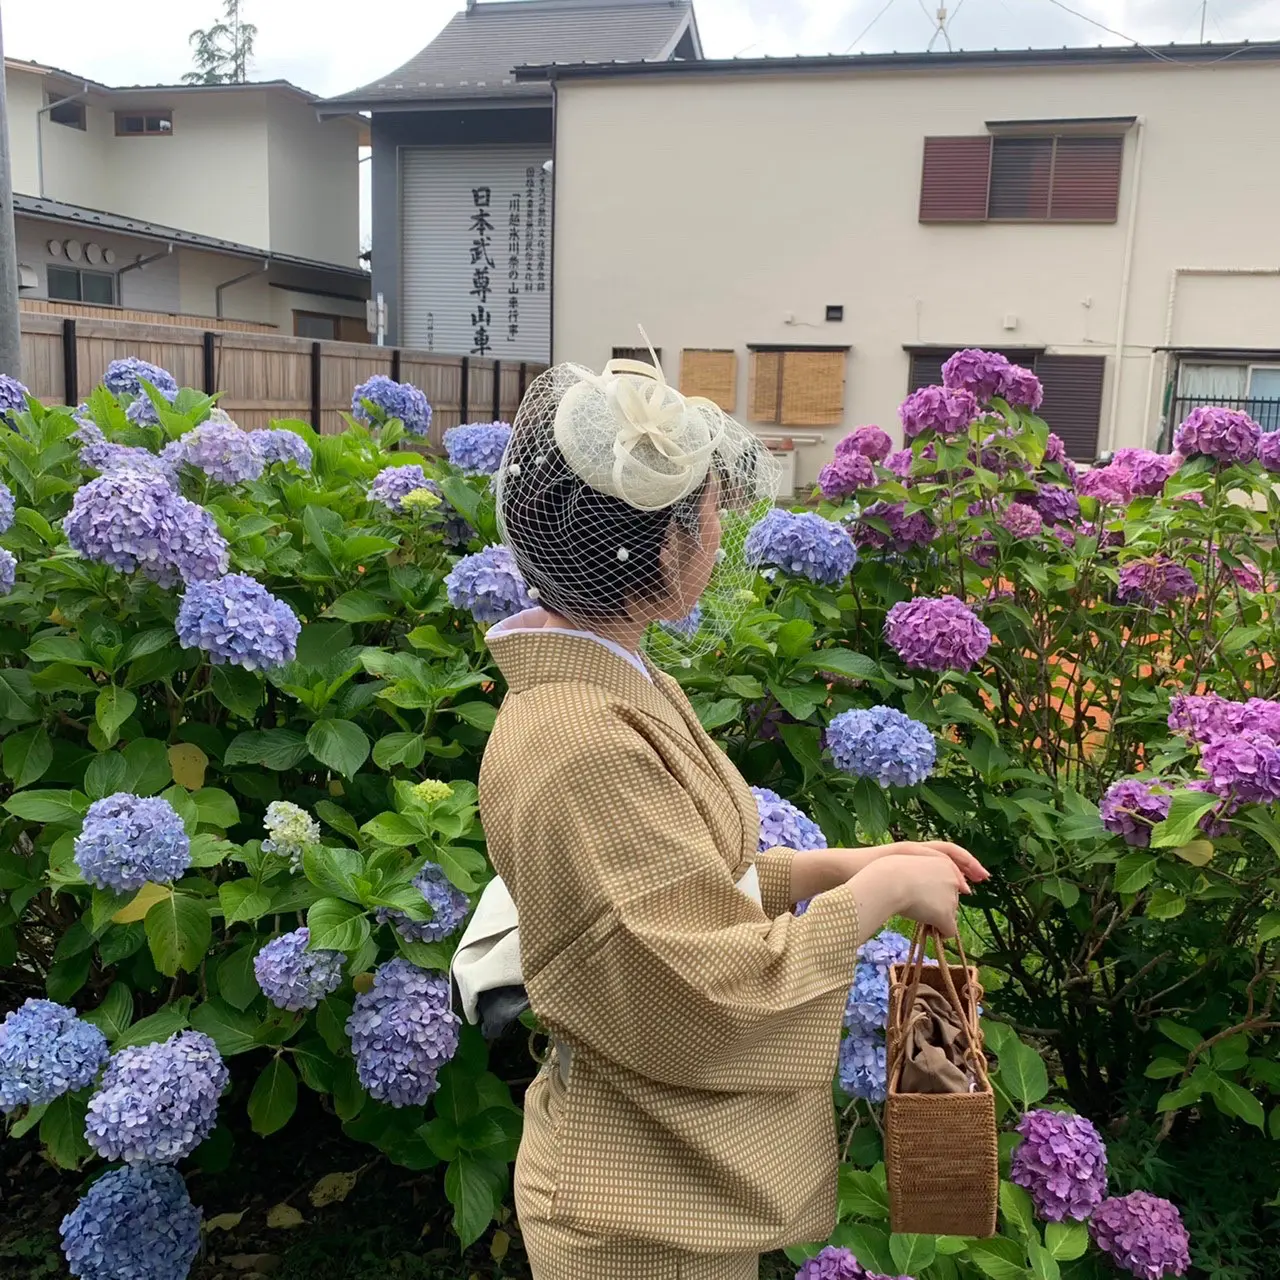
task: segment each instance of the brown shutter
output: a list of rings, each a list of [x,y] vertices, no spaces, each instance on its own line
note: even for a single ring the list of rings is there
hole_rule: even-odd
[[[919,213],[919,222],[951,222],[984,221],[987,217],[988,190],[991,161],[991,139],[987,136],[972,137],[929,137],[925,139]]]
[[[1053,173],[1052,196],[1049,215],[1053,220],[1115,222],[1117,215],[1124,145],[1123,137],[1065,137],[1058,138]]]
[[[1044,387],[1044,402],[1038,413],[1064,441],[1068,455],[1077,461],[1092,462],[1097,454],[1106,358],[1102,356],[1041,355],[1035,359],[1035,371]]]
[[[781,351],[758,351],[751,354],[749,377],[749,417],[756,422],[777,424],[780,420],[783,359]]]
[[[988,212],[990,219],[1043,220],[1048,217],[1054,142],[1052,138],[997,137],[993,139]]]
[[[727,413],[734,413],[736,408],[737,356],[733,350],[686,349],[681,353],[680,388],[683,395],[703,397],[711,401]]]
[[[779,422],[788,426],[827,426],[840,424],[844,418],[844,398],[847,351],[811,351],[797,350],[786,352],[783,357],[782,389]]]
[[[941,385],[942,380],[942,365],[948,357],[940,354],[928,353],[913,353],[910,358],[908,395],[927,386]]]

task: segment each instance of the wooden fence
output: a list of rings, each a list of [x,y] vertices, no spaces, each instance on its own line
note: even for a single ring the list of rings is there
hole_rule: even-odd
[[[122,307],[81,303],[71,301],[24,298],[19,301],[20,312],[125,321],[150,324],[159,324],[204,330],[209,329],[245,332],[278,333],[278,325],[262,322],[186,314],[140,310]]]
[[[545,365],[448,356],[414,350],[288,337],[274,333],[250,333],[26,312],[21,316],[23,380],[33,395],[46,403],[77,404],[86,398],[113,359],[134,355],[169,370],[181,385],[221,393],[219,404],[245,429],[265,427],[274,419],[301,418],[327,434],[343,430],[341,411],[350,409],[353,388],[379,373],[420,386],[433,408],[430,443],[437,445],[446,429],[473,420],[511,420],[529,383]]]

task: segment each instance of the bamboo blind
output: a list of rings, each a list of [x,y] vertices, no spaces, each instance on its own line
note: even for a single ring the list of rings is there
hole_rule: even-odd
[[[774,351],[756,351],[751,354],[749,377],[749,396],[750,416],[753,421],[777,424],[780,420],[783,368],[783,353]]]
[[[685,349],[681,354],[680,389],[684,395],[704,397],[717,405],[726,413],[733,413],[736,409],[737,357],[734,350]]]
[[[73,301],[34,299],[27,298],[19,301],[20,312],[34,314],[46,314],[149,324],[162,324],[185,328],[263,333],[278,333],[278,327],[273,324],[233,319],[150,311],[111,306],[78,303]],[[365,321],[356,320],[363,330]]]
[[[783,357],[780,399],[780,424],[788,426],[827,426],[840,424],[844,417],[845,372],[848,354],[843,351],[788,351]]]

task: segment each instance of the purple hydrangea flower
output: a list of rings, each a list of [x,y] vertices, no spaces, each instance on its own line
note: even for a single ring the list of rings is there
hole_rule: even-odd
[[[901,404],[899,412],[906,437],[910,439],[929,429],[943,435],[952,435],[966,432],[970,424],[979,416],[980,408],[974,395],[969,391],[930,386],[916,391]]]
[[[229,574],[219,579],[190,584],[180,603],[175,628],[182,647],[203,649],[213,664],[231,663],[250,671],[275,669],[294,660],[301,623],[289,605],[271,594],[254,579],[242,574]]]
[[[818,484],[824,498],[831,502],[841,502],[852,496],[859,490],[874,488],[877,482],[874,466],[870,459],[859,452],[851,451],[842,454],[837,453],[833,460],[822,467],[818,477]]]
[[[751,787],[760,820],[758,850],[763,852],[777,847],[800,851],[824,849],[828,847],[827,839],[818,825],[798,807],[769,788]]]
[[[805,577],[818,584],[835,586],[849,576],[857,562],[857,551],[847,531],[840,524],[813,513],[796,513],[774,507],[752,527],[745,541],[744,552],[748,563],[755,566],[772,565],[791,575]]]
[[[119,894],[134,892],[147,883],[169,883],[179,879],[191,864],[190,843],[181,818],[170,804],[161,797],[142,798],[127,792],[119,792],[90,804],[74,846],[74,859],[85,880],[101,889],[109,889]]]
[[[135,357],[128,357],[110,362],[103,378],[103,383],[109,391],[118,396],[123,395],[148,398],[142,383],[147,382],[164,398],[172,402],[177,397],[179,389],[175,378],[168,371]]]
[[[1170,1275],[1184,1275],[1190,1265],[1189,1237],[1179,1212],[1171,1202],[1142,1191],[1137,1191],[1125,1196],[1106,1199],[1095,1211],[1090,1221],[1090,1230],[1097,1247],[1110,1256],[1116,1266],[1141,1280],[1159,1280]]]
[[[186,1280],[201,1243],[201,1211],[192,1204],[182,1178],[172,1167],[138,1164],[111,1170],[92,1183],[74,1210],[62,1219],[60,1232],[70,1274],[80,1280]]]
[[[1049,432],[1047,439],[1043,459],[1045,463],[1055,463],[1064,467],[1070,460],[1067,454],[1064,441],[1055,433]]]
[[[0,374],[0,417],[4,417],[13,412],[24,412],[27,408],[27,402],[28,388],[18,380],[7,374]]]
[[[1091,468],[1081,476],[1077,488],[1081,496],[1092,498],[1103,504],[1126,506],[1132,498],[1131,475],[1127,469],[1111,464],[1104,467]]]
[[[73,438],[80,442],[79,461],[83,467],[105,473],[116,470],[130,470],[146,478],[159,480],[171,486],[176,478],[174,468],[162,458],[142,447],[121,445],[108,441],[103,433],[92,420],[83,420]]]
[[[202,423],[165,447],[161,457],[176,469],[183,465],[187,465],[224,484],[233,485],[260,478],[265,466],[265,459],[254,433],[246,432],[222,413]]]
[[[905,448],[896,451],[887,456],[884,461],[885,467],[899,479],[906,480],[910,478],[913,459],[912,449]]]
[[[837,767],[851,776],[869,778],[884,786],[915,786],[929,776],[936,762],[936,742],[927,727],[894,708],[880,706],[868,709],[853,709],[836,716],[829,724],[826,734],[827,746]]]
[[[1065,548],[1069,549],[1075,547],[1076,537],[1075,530],[1068,524],[1056,524],[1049,528],[1048,532],[1062,544]]]
[[[1280,431],[1266,431],[1261,435],[1258,445],[1258,459],[1264,469],[1270,472],[1280,472]]]
[[[85,1136],[91,1147],[106,1159],[171,1164],[188,1156],[208,1136],[215,1124],[220,1095],[230,1076],[212,1038],[198,1031],[182,1031],[163,1042],[125,1048],[112,1056],[98,1090],[88,1102]]]
[[[1020,502],[1014,502],[998,516],[998,523],[1015,538],[1025,539],[1037,536],[1042,532],[1043,522],[1040,514],[1035,508]]]
[[[427,861],[413,882],[432,912],[431,919],[427,921],[415,921],[402,911],[378,907],[375,914],[379,924],[390,922],[399,935],[409,941],[426,942],[442,941],[460,929],[470,909],[469,897],[453,886],[440,866]]]
[[[401,511],[403,498],[408,494],[421,489],[436,492],[437,488],[419,464],[398,465],[388,466],[378,473],[368,491],[369,501],[378,503],[393,511]]]
[[[1011,364],[1002,383],[1000,394],[1012,407],[1024,407],[1033,411],[1038,410],[1043,401],[1043,387],[1039,378],[1031,371],[1021,366]]]
[[[992,640],[991,632],[960,599],[950,596],[917,599],[897,603],[889,610],[885,624],[885,637],[890,646],[908,667],[936,671],[969,671],[987,652]]]
[[[835,447],[835,456],[840,457],[852,452],[867,458],[873,462],[884,462],[889,456],[893,447],[891,438],[883,429],[874,425],[864,425],[856,428],[840,440]]]
[[[979,402],[988,403],[1001,392],[1012,364],[1003,355],[978,349],[966,349],[954,353],[942,366],[943,387],[953,390],[963,390],[971,393]]]
[[[16,557],[6,549],[0,547],[0,596],[11,594],[16,582],[17,562]]]
[[[906,963],[911,949],[911,941],[900,933],[886,929],[858,948],[854,979],[847,998],[844,1023],[851,1032],[864,1035],[883,1031],[887,1024],[889,999],[889,974],[893,965]]]
[[[1213,738],[1202,748],[1201,766],[1208,777],[1208,789],[1215,794],[1249,803],[1270,804],[1280,799],[1280,747],[1268,736],[1255,730],[1246,730],[1238,734]]]
[[[898,552],[905,552],[914,547],[927,545],[938,536],[938,530],[926,512],[919,510],[906,514],[906,503],[891,503],[879,500],[864,508],[859,518],[850,525],[850,535],[858,546],[881,549],[887,547]],[[868,522],[873,519],[881,521],[888,526],[888,534]]]
[[[1074,524],[1080,519],[1080,508],[1077,496],[1071,489],[1059,484],[1042,484],[1038,484],[1035,496],[1025,499],[1035,508],[1047,524]]]
[[[438,1089],[437,1071],[453,1057],[459,1042],[461,1021],[451,1010],[448,978],[427,973],[399,956],[381,965],[374,973],[372,988],[357,995],[353,1012],[346,1023],[359,1080],[372,1097],[396,1107],[421,1105]]]
[[[827,1246],[818,1254],[804,1263],[796,1274],[795,1280],[909,1280],[908,1277],[890,1277],[865,1270],[850,1250],[834,1246]]]
[[[1106,1193],[1107,1161],[1105,1146],[1095,1126],[1083,1116],[1034,1109],[1022,1117],[1016,1128],[1023,1139],[1012,1156],[1010,1180],[1030,1193],[1038,1217],[1048,1222],[1085,1221],[1102,1201]]]
[[[493,544],[460,560],[445,578],[447,598],[454,608],[469,611],[477,621],[483,624],[496,623],[533,606],[534,601],[510,551],[504,544]]]
[[[1260,592],[1264,589],[1264,581],[1260,572],[1255,565],[1248,562],[1243,562],[1234,566],[1223,565],[1237,586],[1245,591]]]
[[[1162,454],[1142,448],[1118,449],[1113,456],[1110,465],[1128,472],[1130,491],[1135,496],[1159,496],[1163,494],[1167,481],[1182,466],[1183,458],[1178,454]]]
[[[309,950],[310,932],[306,926],[271,939],[254,958],[254,972],[259,985],[270,1002],[278,1008],[291,1011],[314,1009],[324,997],[336,990],[343,982],[344,954],[339,951],[321,949]]]
[[[874,1103],[883,1103],[887,1096],[887,1078],[886,1047],[883,1034],[879,1032],[870,1033],[850,1032],[840,1043],[837,1072],[840,1087],[850,1098],[859,1098]]]
[[[112,470],[79,487],[63,524],[70,545],[85,558],[105,563],[125,574],[139,569],[162,586],[211,579],[226,572],[229,557],[227,544],[207,510],[176,493],[163,479],[129,470]]]
[[[1186,568],[1166,556],[1157,556],[1127,562],[1119,570],[1119,598],[1126,602],[1139,602],[1150,607],[1161,604],[1167,604],[1183,598],[1194,598],[1198,589],[1194,578]]]
[[[1280,703],[1255,697],[1249,699],[1243,706],[1241,717],[1241,728],[1246,731],[1261,733],[1280,744]]]
[[[397,382],[384,375],[375,375],[366,382],[355,388],[352,400],[352,416],[366,425],[380,425],[394,419],[400,420],[407,433],[424,437],[428,432],[432,416],[432,409],[424,393],[413,384]]]
[[[1204,455],[1224,463],[1249,463],[1257,457],[1259,442],[1262,434],[1260,426],[1246,413],[1218,407],[1205,406],[1194,409],[1177,429],[1174,439],[1174,449],[1185,457]]]
[[[0,533],[4,533],[13,526],[15,515],[15,502],[12,492],[0,481]]]
[[[266,466],[279,464],[292,465],[303,471],[310,471],[313,461],[311,448],[301,436],[290,430],[277,428],[255,430],[248,433],[251,442],[263,459]]]
[[[1149,847],[1152,827],[1167,818],[1171,803],[1171,796],[1157,783],[1138,780],[1123,780],[1112,785],[1103,797],[1100,807],[1103,824],[1109,831],[1121,835],[1127,844],[1137,847]]]
[[[107,1040],[101,1029],[77,1017],[74,1010],[46,999],[28,998],[19,1008],[6,1014],[0,1026],[0,1113],[7,1113],[19,1107],[45,1105],[67,1092],[78,1090],[90,1083],[109,1055]]]
[[[1170,729],[1184,734],[1193,742],[1204,744],[1218,737],[1239,733],[1246,727],[1244,722],[1245,704],[1224,699],[1214,692],[1202,695],[1176,695],[1171,699],[1168,723]]]
[[[443,442],[450,463],[471,475],[492,475],[499,469],[511,434],[511,424],[497,421],[490,423],[465,424],[444,432]]]

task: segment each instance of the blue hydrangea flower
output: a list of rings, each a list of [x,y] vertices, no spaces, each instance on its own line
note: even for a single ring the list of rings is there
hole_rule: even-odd
[[[827,744],[836,766],[850,776],[872,778],[882,786],[915,786],[929,776],[936,761],[936,742],[926,726],[889,707],[850,710],[835,717],[827,728]]]
[[[853,983],[846,1002],[845,1024],[852,1032],[864,1035],[883,1030],[887,1024],[889,992],[889,972],[892,965],[906,963],[912,943],[904,935],[890,930],[885,930],[859,947]]]
[[[198,1031],[182,1031],[163,1042],[124,1048],[112,1056],[100,1085],[88,1102],[85,1136],[89,1145],[105,1159],[170,1164],[185,1158],[208,1136],[215,1124],[220,1096],[230,1076],[212,1038]]]
[[[15,502],[12,492],[0,481],[0,533],[4,533],[13,525],[15,516]]]
[[[828,847],[827,839],[819,826],[800,809],[770,789],[752,786],[751,790],[755,799],[760,820],[760,832],[758,848],[761,852],[775,848],[784,848],[798,851],[824,849]]]
[[[872,1103],[883,1103],[887,1096],[887,1070],[885,1041],[881,1032],[864,1033],[852,1032],[841,1042],[838,1061],[838,1078],[841,1089],[852,1098],[860,1098]]]
[[[88,808],[81,832],[74,843],[74,860],[87,882],[122,894],[136,891],[146,883],[167,883],[177,880],[191,864],[190,843],[180,816],[163,797],[142,798],[122,791],[95,802]]]
[[[90,1083],[109,1055],[107,1040],[101,1029],[77,1017],[74,1010],[49,1000],[29,998],[17,1009],[8,1013],[0,1025],[0,1113],[7,1113],[18,1107],[44,1105],[67,1092],[78,1090]]]
[[[413,920],[402,911],[379,907],[375,913],[379,924],[390,922],[400,936],[409,941],[430,942],[440,941],[452,935],[461,927],[470,909],[469,898],[450,883],[443,869],[435,863],[427,862],[413,882],[432,912],[432,918],[425,922]]]
[[[12,592],[16,582],[17,560],[7,549],[0,548],[0,595],[7,595]]]
[[[260,453],[266,465],[291,464],[304,471],[312,469],[312,449],[301,436],[291,430],[275,428],[254,430],[248,433],[251,442]]]
[[[132,424],[139,427],[152,427],[161,425],[160,417],[154,404],[148,395],[143,394],[129,404],[125,411],[126,419]]]
[[[109,1171],[92,1184],[75,1209],[62,1220],[60,1231],[70,1274],[80,1280],[186,1280],[200,1245],[202,1214],[191,1202],[182,1177],[170,1167],[140,1164]]]
[[[262,842],[261,848],[265,852],[288,858],[295,873],[302,869],[302,856],[308,846],[320,843],[321,833],[318,822],[297,805],[286,801],[274,801],[269,804],[264,819],[264,826],[269,838]]]
[[[118,396],[122,395],[147,397],[142,382],[150,383],[161,396],[170,401],[177,398],[179,387],[172,374],[161,368],[135,357],[129,357],[113,361],[108,366],[102,382],[109,391]]]
[[[82,466],[103,473],[115,470],[132,470],[148,478],[158,479],[171,485],[175,478],[174,469],[157,455],[142,447],[122,445],[108,441],[100,428],[90,419],[78,419],[80,425],[73,437],[81,444],[79,459]]]
[[[455,608],[469,611],[477,621],[483,624],[496,623],[533,606],[534,601],[509,549],[503,544],[494,544],[461,559],[447,575],[445,582],[448,600]]]
[[[700,604],[695,604],[692,610],[682,619],[664,621],[659,624],[662,630],[681,640],[690,641],[698,634],[702,627],[704,619],[703,611]]]
[[[813,513],[796,513],[773,507],[749,532],[744,547],[747,563],[756,566],[776,566],[788,574],[805,577],[816,583],[832,586],[837,585],[851,573],[857,562],[857,551],[847,530],[840,524]]]
[[[472,475],[492,475],[498,471],[510,437],[512,428],[509,423],[497,421],[490,423],[465,424],[444,432],[443,442],[449,461],[455,466]]]
[[[368,492],[369,501],[378,503],[393,511],[401,511],[404,496],[421,489],[437,493],[437,487],[426,475],[421,465],[417,464],[389,466],[380,471],[372,483]]]
[[[288,604],[272,595],[253,578],[239,574],[229,574],[217,580],[190,584],[180,603],[175,628],[182,647],[204,649],[213,664],[231,663],[252,671],[273,669],[293,661],[302,624]]]
[[[432,409],[424,393],[413,384],[397,382],[384,375],[376,375],[354,389],[352,401],[352,415],[358,421],[370,426],[383,424],[393,419],[399,419],[408,433],[424,437],[428,432],[432,416]]]
[[[309,950],[310,931],[306,926],[278,937],[267,943],[254,959],[254,972],[260,987],[270,1002],[279,1008],[291,1011],[310,1010],[342,984],[344,957],[343,952],[323,949]]]
[[[229,558],[228,547],[209,512],[175,492],[163,479],[131,470],[112,470],[83,485],[76,493],[63,525],[71,547],[88,559],[105,563],[125,574],[139,569],[163,586],[214,578],[226,572]]]
[[[260,478],[265,466],[264,455],[253,434],[243,431],[223,413],[215,410],[213,416],[166,446],[162,452],[163,459],[176,469],[183,465],[189,466],[222,483],[232,485]]]
[[[4,417],[13,412],[26,412],[28,389],[24,384],[9,375],[0,374],[0,417]]]
[[[353,1012],[346,1023],[359,1080],[373,1098],[397,1107],[422,1105],[438,1089],[437,1072],[453,1057],[458,1047],[461,1021],[451,1010],[448,978],[425,972],[399,956],[376,969],[371,989],[356,996]]]

